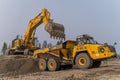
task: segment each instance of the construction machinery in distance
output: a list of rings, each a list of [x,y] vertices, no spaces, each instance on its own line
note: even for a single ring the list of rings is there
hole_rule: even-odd
[[[35,18],[31,19],[29,23],[26,31],[23,38],[18,38],[18,37],[12,41],[12,48],[11,48],[7,50],[6,50],[4,54],[7,55],[23,54],[27,55],[34,52],[34,50],[38,49],[37,45],[35,43],[36,39],[35,36],[35,32],[37,28],[38,26],[39,28],[39,25],[43,23],[44,24],[44,28],[49,34],[51,38],[54,37],[52,38],[61,39],[59,40],[65,39],[64,28],[64,26],[62,24],[54,23],[52,19],[50,17],[50,13],[47,9],[43,8],[41,13],[38,14]]]
[[[68,40],[58,45],[48,48],[41,49],[37,50],[34,51],[34,57],[39,58],[39,64],[38,62],[39,68],[42,71],[48,70],[51,71],[55,71],[60,69],[62,67],[67,67],[72,68],[73,65],[76,65],[77,68],[83,69],[95,67],[99,67],[101,63],[101,61],[112,57],[116,54],[114,50],[110,49],[111,48],[107,45],[101,44],[94,40],[95,39],[91,36],[86,34],[84,35],[79,36],[75,39],[77,40]]]

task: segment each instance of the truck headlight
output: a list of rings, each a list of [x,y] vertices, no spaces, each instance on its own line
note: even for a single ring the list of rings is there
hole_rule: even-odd
[[[104,53],[105,49],[104,51],[104,48],[100,48],[100,52]]]

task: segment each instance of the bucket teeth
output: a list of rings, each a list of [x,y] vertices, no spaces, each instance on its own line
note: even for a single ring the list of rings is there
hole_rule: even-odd
[[[65,41],[65,37],[64,30],[65,32],[64,27],[62,24],[55,23],[51,21],[46,25],[45,24],[45,29],[49,34],[51,39],[52,38],[62,40],[64,39]]]

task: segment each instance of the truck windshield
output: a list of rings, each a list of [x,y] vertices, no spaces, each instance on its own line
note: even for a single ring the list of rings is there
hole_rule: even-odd
[[[90,38],[91,39],[77,39],[77,43],[80,44],[96,44],[96,40],[95,42],[94,39]]]
[[[85,43],[90,44],[95,44],[96,42],[95,43],[94,39],[85,39]]]

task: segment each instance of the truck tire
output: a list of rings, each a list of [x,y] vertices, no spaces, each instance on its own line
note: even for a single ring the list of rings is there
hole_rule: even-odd
[[[60,66],[59,60],[53,57],[49,59],[47,64],[49,72],[50,71],[54,71],[59,70]]]
[[[101,61],[95,61],[97,60],[93,61],[93,63],[92,68],[96,68],[100,67],[101,63]]]
[[[41,71],[45,71],[47,68],[46,60],[42,58],[38,60],[40,61],[38,63],[39,67],[40,72]]]
[[[82,69],[87,69],[91,67],[93,62],[91,58],[86,54],[88,53],[81,53],[77,55],[75,61],[75,65],[76,63],[77,68]]]

